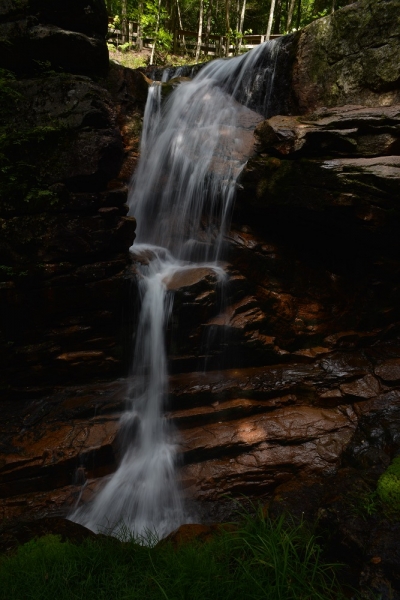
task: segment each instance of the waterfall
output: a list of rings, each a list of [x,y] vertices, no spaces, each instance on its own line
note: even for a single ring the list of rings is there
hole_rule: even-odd
[[[203,266],[211,267],[221,282],[225,276],[219,261],[223,253],[223,236],[229,226],[237,179],[248,158],[243,142],[237,135],[239,121],[250,112],[246,105],[264,114],[268,113],[279,46],[279,42],[267,42],[247,54],[231,59],[214,61],[203,67],[193,81],[181,83],[161,107],[161,84],[155,83],[150,87],[144,118],[140,160],[134,177],[129,201],[131,214],[138,220],[137,241],[130,250],[137,267],[141,305],[132,370],[127,392],[127,409],[121,418],[120,439],[123,455],[120,465],[91,502],[76,509],[69,518],[94,530],[116,528],[121,521],[138,535],[151,531],[162,537],[184,522],[192,520],[185,508],[176,472],[176,435],[171,424],[163,415],[168,391],[167,357],[164,336],[173,301],[172,292],[168,291],[168,283],[177,271]]]

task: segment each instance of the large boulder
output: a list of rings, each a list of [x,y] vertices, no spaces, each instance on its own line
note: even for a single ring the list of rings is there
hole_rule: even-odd
[[[90,37],[105,37],[107,33],[108,29],[107,25],[108,21],[106,6],[104,0],[69,0],[68,3],[55,3],[51,0],[28,0],[29,11],[42,23],[55,25],[65,30],[78,32],[86,35]]]
[[[400,0],[361,0],[343,8],[332,15],[315,21],[294,36],[294,43],[298,44],[294,62],[292,83],[299,114],[303,114],[323,106],[327,107],[348,104],[362,104],[366,106],[386,106],[400,102],[400,65],[398,60],[400,39]]]
[[[46,24],[52,24],[67,30],[83,33],[89,36],[105,36],[107,32],[107,15],[106,6],[104,0],[70,0],[64,4],[56,3],[51,0],[3,0],[0,9],[0,22],[16,20],[27,14],[34,16],[40,22]]]
[[[20,2],[9,0],[2,5],[0,15],[0,66],[21,73],[30,73],[45,68],[92,76],[104,76],[108,69],[108,52],[106,43],[107,23],[107,14],[104,0],[74,0],[63,7],[46,0],[24,0]]]

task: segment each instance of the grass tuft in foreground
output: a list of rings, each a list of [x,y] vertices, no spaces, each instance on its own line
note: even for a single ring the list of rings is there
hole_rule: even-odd
[[[255,518],[247,516],[244,523],[237,530],[224,532],[205,543],[194,542],[175,548],[168,542],[151,548],[133,540],[122,541],[101,535],[98,540],[88,540],[79,545],[61,541],[59,536],[49,535],[21,546],[14,555],[0,557],[0,598],[10,600],[62,600],[66,599],[111,600],[239,600],[339,600],[343,598],[335,578],[335,566],[324,564],[318,542],[304,524],[296,525],[281,518],[273,521],[261,516]]]

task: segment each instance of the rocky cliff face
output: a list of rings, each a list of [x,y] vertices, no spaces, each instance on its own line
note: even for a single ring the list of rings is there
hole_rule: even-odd
[[[106,42],[107,16],[103,2],[73,2],[65,9],[55,9],[52,2],[10,2],[2,3],[0,17],[1,71],[0,104],[2,165],[0,191],[0,218],[2,234],[0,244],[0,287],[2,392],[18,398],[33,394],[40,395],[45,387],[124,373],[129,320],[127,309],[129,284],[124,274],[129,261],[128,249],[134,239],[135,219],[126,215],[127,186],[137,153],[141,117],[148,88],[141,75],[114,65],[109,71]]]
[[[357,564],[367,587],[386,594],[388,577],[397,590],[392,557],[370,564],[369,558],[390,544],[380,520],[369,522],[370,538],[350,516],[349,499],[355,488],[371,491],[392,457],[399,452],[400,348],[399,228],[400,84],[397,59],[400,47],[399,0],[361,0],[291,36],[284,43],[285,60],[293,87],[284,114],[257,124],[254,154],[243,173],[232,226],[226,239],[229,298],[218,313],[218,286],[212,270],[194,269],[168,283],[176,295],[168,336],[171,375],[169,416],[179,427],[183,485],[190,498],[200,499],[207,515],[219,516],[224,494],[275,497],[270,510],[281,504],[313,515],[320,508],[325,522],[342,531],[338,544],[342,550],[361,557]],[[5,280],[0,290],[6,302],[3,364],[8,361],[11,391],[23,385],[80,381],[78,385],[15,404],[15,394],[2,404],[4,449],[0,464],[0,492],[3,514],[8,517],[62,511],[75,502],[86,483],[81,500],[87,499],[119,460],[118,421],[125,400],[125,382],[93,383],[95,377],[122,373],[121,311],[128,296],[127,248],[132,239],[134,222],[124,216],[125,186],[135,162],[138,116],[145,97],[141,75],[114,67],[106,78],[95,82],[79,74],[56,74],[8,82],[9,89],[17,94],[18,121],[26,124],[25,157],[40,154],[30,188],[5,196],[1,214]],[[30,142],[29,131],[47,127],[45,141]]]

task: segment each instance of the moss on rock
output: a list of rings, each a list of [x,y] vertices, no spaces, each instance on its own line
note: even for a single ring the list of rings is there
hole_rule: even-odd
[[[300,112],[305,113],[319,106],[334,106],[342,104],[361,104],[370,106],[395,104],[400,98],[400,64],[398,58],[400,39],[400,0],[360,0],[338,11],[333,15],[317,20],[301,31],[293,77],[294,90],[297,97]]]
[[[388,508],[394,511],[400,511],[400,457],[394,459],[392,463],[382,475],[378,481],[377,490],[379,496],[382,502],[386,504]]]

